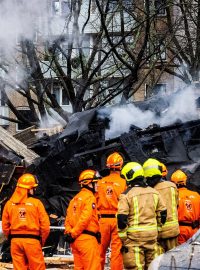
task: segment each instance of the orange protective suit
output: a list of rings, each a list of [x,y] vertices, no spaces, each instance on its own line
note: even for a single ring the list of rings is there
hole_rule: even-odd
[[[110,175],[101,179],[98,183],[97,203],[97,207],[100,213],[101,217],[100,221],[101,243],[101,264],[102,270],[104,269],[106,251],[109,246],[111,247],[111,270],[123,270],[123,260],[122,253],[120,252],[122,245],[121,241],[118,235],[117,228],[117,222],[116,215],[119,198],[120,194],[125,191],[126,187],[126,181],[120,177],[119,172],[115,171],[111,171]]]
[[[179,200],[178,215],[180,230],[180,234],[178,238],[179,245],[185,242],[190,238],[192,237],[195,232],[199,229],[200,213],[200,195],[196,192],[189,190],[184,187],[182,187],[178,189],[179,193]]]
[[[71,200],[69,205],[67,211],[65,222],[65,234],[70,233],[75,240],[71,245],[72,250],[74,257],[74,270],[101,270],[100,259],[100,254],[99,245],[95,237],[86,233],[85,230],[95,234],[99,231],[99,224],[96,203],[96,199],[93,193],[89,190],[85,188],[81,188],[83,189]]]
[[[50,229],[50,224],[48,216],[43,205],[40,200],[32,197],[28,197],[28,190],[20,187],[17,187],[11,198],[6,203],[3,211],[2,220],[2,227],[3,231],[6,236],[11,238],[11,255],[13,260],[14,270],[42,270],[46,269],[41,245],[44,245],[49,233]],[[39,240],[41,237],[41,242]]]

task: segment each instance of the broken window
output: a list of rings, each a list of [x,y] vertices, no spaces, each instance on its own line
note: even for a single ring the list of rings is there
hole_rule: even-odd
[[[69,99],[68,99],[66,91],[63,89],[58,85],[55,86],[55,84],[53,88],[53,93],[57,101],[60,106],[69,105]]]
[[[155,85],[152,89],[152,93],[153,95],[160,94],[165,94],[166,92],[166,84],[162,83],[159,83]]]
[[[20,114],[29,121],[32,122],[34,122],[34,116],[32,111],[28,108],[21,108],[16,110],[21,113]],[[17,123],[16,126],[16,130],[18,131],[23,130],[31,126],[30,124],[26,123]]]
[[[159,84],[155,84],[153,87],[147,84],[145,86],[145,91],[144,95],[146,99],[147,98],[154,95],[161,94],[166,94],[167,86],[165,83],[157,83]]]

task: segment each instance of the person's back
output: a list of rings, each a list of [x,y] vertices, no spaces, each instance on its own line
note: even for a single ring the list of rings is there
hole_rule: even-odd
[[[96,171],[89,169],[82,172],[79,177],[79,182],[82,188],[80,192],[71,200],[67,210],[65,222],[65,232],[64,232],[66,241],[71,244],[72,252],[74,256],[74,269],[93,270],[101,270],[99,244],[100,240],[99,227],[98,216],[96,204],[96,199],[94,195],[96,191],[96,183],[99,177]]]
[[[32,197],[28,197],[24,203],[13,203],[12,199],[7,202],[4,209],[5,210],[4,215],[8,216],[9,216],[9,221],[10,225],[9,228],[4,227],[4,232],[8,231],[7,232],[10,237],[14,238],[14,235],[35,235],[40,241],[40,237],[43,246],[47,238],[50,230],[49,227],[49,219],[47,214],[40,200]],[[6,217],[4,216],[4,220]],[[5,222],[4,225],[5,227]]]
[[[75,240],[78,236],[80,241],[81,238],[82,240],[87,239],[87,235],[86,234],[82,234],[83,230],[87,230],[96,233],[99,231],[99,227],[98,216],[96,205],[96,201],[95,197],[92,192],[86,189],[87,188],[82,188],[80,192],[71,200],[69,205],[68,208],[67,213],[70,218],[65,220],[67,220],[66,227],[66,231],[70,230],[71,235]],[[83,214],[83,210],[84,208],[84,212]]]
[[[126,184],[125,180],[121,178],[119,172],[113,171],[111,171],[109,176],[103,177],[98,183],[98,190],[97,201],[98,209],[102,217],[106,214],[113,214],[115,215],[117,211],[117,207],[120,194],[126,189]]]
[[[180,232],[178,239],[179,244],[183,243],[193,236],[194,233],[199,229],[200,213],[200,196],[197,192],[191,191],[186,188],[187,176],[182,170],[178,170],[173,173],[171,177],[171,181],[175,183],[178,188],[179,197],[178,216]]]
[[[153,187],[160,193],[163,200],[167,208],[167,219],[164,225],[160,228],[157,229],[159,229],[159,233],[158,238],[160,239],[164,239],[168,238],[177,237],[179,233],[178,214],[177,208],[178,206],[178,192],[175,184],[169,181],[161,181]],[[170,247],[172,248],[169,247],[169,249],[173,248],[174,246]]]
[[[163,166],[164,168],[165,178],[167,173],[166,166],[155,159],[149,158],[143,165],[144,173],[148,185],[157,190],[160,194],[167,208],[167,219],[164,225],[158,228],[159,233],[158,237],[158,241],[160,245],[160,253],[163,253],[163,251],[167,251],[177,246],[178,244],[177,238],[179,233],[178,214],[177,210],[178,198],[177,189],[175,185],[169,181],[162,180]]]
[[[123,270],[123,263],[122,256],[120,251],[121,247],[121,242],[118,236],[117,229],[117,224],[116,215],[118,202],[120,194],[125,190],[126,186],[126,181],[120,177],[120,173],[121,167],[123,163],[123,157],[118,153],[116,152],[108,156],[106,165],[110,170],[110,174],[102,179],[98,182],[97,205],[98,210],[100,214],[100,221],[101,243],[101,261],[102,269],[104,269],[105,260],[106,252],[109,246],[111,247],[111,270]]]
[[[156,227],[165,223],[166,217],[166,208],[159,193],[155,189],[148,187],[144,180],[144,172],[142,166],[135,162],[130,162],[124,166],[121,173],[126,179],[128,186],[127,190],[121,194],[119,200],[117,217],[118,221],[118,233],[123,244],[122,250],[125,269],[147,269],[151,261],[156,257],[158,249],[157,242],[158,231]]]
[[[166,210],[166,208],[163,202],[159,193],[154,189],[150,187],[140,187],[134,186],[123,193],[120,197],[120,203],[118,209],[118,213],[123,214],[127,213],[127,203],[129,206],[129,214],[127,222],[127,228],[126,233],[127,237],[137,243],[149,241],[156,241],[158,235],[157,224],[162,225],[160,218],[161,218],[159,214],[161,211]],[[122,204],[124,200],[125,204]],[[123,239],[123,237],[120,238]]]
[[[197,192],[191,191],[186,188],[182,187],[184,188],[179,188],[179,199],[178,216],[180,228],[180,234],[178,238],[178,242],[181,244],[188,240],[199,228],[200,216],[200,196]]]
[[[32,270],[39,269],[43,270],[46,269],[41,245],[44,245],[49,233],[50,229],[50,224],[48,216],[42,203],[38,199],[28,196],[34,194],[34,188],[39,184],[37,184],[34,176],[30,174],[23,174],[18,180],[17,186],[14,193],[10,199],[6,204],[3,211],[2,220],[2,228],[4,233],[11,241],[11,254],[13,261],[14,269],[19,270]]]

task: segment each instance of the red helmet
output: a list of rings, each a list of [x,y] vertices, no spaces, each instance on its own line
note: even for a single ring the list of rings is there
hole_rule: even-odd
[[[175,183],[177,185],[186,185],[187,177],[187,176],[182,170],[178,170],[174,172],[171,177],[171,181]]]
[[[17,183],[17,187],[21,187],[27,189],[31,189],[38,186],[38,182],[35,176],[31,174],[27,173],[24,174],[19,178]]]
[[[108,168],[121,170],[123,163],[123,157],[117,152],[116,152],[112,153],[112,154],[108,156],[106,165]]]
[[[90,169],[86,169],[88,170],[84,170],[83,173],[82,171],[79,177],[79,183],[82,185],[80,186],[84,185],[87,185],[92,182],[97,182],[99,178],[100,179],[101,178],[98,172],[94,170]]]

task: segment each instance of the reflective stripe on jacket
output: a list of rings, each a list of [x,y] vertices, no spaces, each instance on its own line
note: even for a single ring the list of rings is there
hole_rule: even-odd
[[[133,187],[126,193],[121,194],[119,201],[118,208],[118,215],[127,215],[128,217],[127,221],[127,225],[125,229],[118,229],[119,236],[122,240],[126,240],[127,237],[135,241],[139,242],[141,241],[156,240],[158,233],[157,228],[157,224],[161,224],[160,217],[160,212],[166,210],[166,208],[159,193],[154,189],[150,187]]]
[[[158,227],[159,235],[158,233],[158,238],[169,238],[178,236],[179,232],[178,216],[178,212],[177,208],[178,204],[178,193],[177,188],[175,184],[169,181],[162,181],[157,184],[154,187],[160,194],[167,208],[167,219],[164,225]]]
[[[85,188],[82,188],[80,192],[71,200],[67,210],[65,222],[65,234],[67,233],[71,233],[72,237],[76,238],[81,234],[83,230],[87,230],[95,233],[99,231],[99,226],[97,210],[96,203],[96,199],[93,193],[89,190]]]

